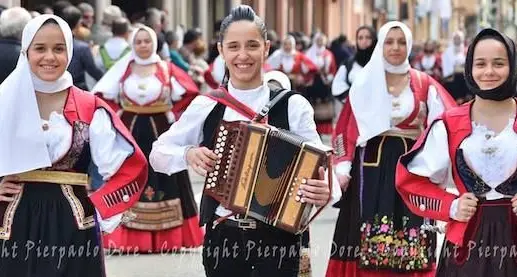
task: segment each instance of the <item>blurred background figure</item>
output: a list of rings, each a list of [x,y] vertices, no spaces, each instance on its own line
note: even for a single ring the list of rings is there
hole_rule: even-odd
[[[32,18],[31,14],[26,9],[19,7],[15,7],[4,10],[1,14],[0,19],[0,83],[4,81],[11,72],[15,69],[21,49],[21,38],[24,27]]]
[[[130,29],[130,22],[125,18],[121,17],[114,20],[112,24],[112,31],[113,37],[109,38],[104,45],[100,46],[98,53],[95,58],[97,66],[105,72],[110,69],[113,64],[115,63],[125,55],[131,51],[130,44],[126,41],[129,39]]]
[[[442,65],[441,56],[438,52],[437,45],[434,41],[428,40],[424,45],[423,52],[418,55],[415,59],[413,65],[415,69],[422,71],[426,73],[439,82],[442,78]]]
[[[67,6],[62,13],[62,17],[68,24],[74,36],[73,45],[73,52],[74,54],[67,70],[72,74],[74,85],[84,90],[89,90],[89,89],[86,83],[86,78],[85,74],[87,73],[97,81],[103,76],[103,73],[95,64],[89,44],[77,38],[77,36],[80,31],[81,24],[80,23],[82,15],[80,10],[74,6]]]
[[[459,105],[467,101],[472,97],[470,94],[465,82],[464,73],[464,69],[466,57],[466,52],[467,50],[465,40],[465,36],[463,32],[458,30],[453,34],[448,47],[442,55],[442,60],[443,82],[446,88]]]

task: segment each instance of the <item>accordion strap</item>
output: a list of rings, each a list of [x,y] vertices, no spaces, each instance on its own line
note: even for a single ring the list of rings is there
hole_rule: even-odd
[[[332,164],[332,158],[330,157],[328,158],[327,167],[327,175],[329,187],[329,198],[325,204],[325,205],[320,206],[315,213],[308,221],[306,225],[301,227],[299,232],[297,233],[300,234],[304,232],[308,229],[310,225],[323,210],[330,202],[331,197],[332,197],[333,189],[333,185]]]
[[[285,89],[281,89],[281,91],[263,107],[259,113],[254,117],[252,121],[257,122],[262,122],[266,117],[273,106],[274,106],[287,95],[290,91],[290,90]]]
[[[219,87],[218,89],[210,91],[204,95],[212,99],[217,102],[222,104],[234,110],[244,116],[250,120],[256,117],[258,114],[246,105],[235,98],[223,87]],[[261,123],[265,123],[265,119],[262,119]]]

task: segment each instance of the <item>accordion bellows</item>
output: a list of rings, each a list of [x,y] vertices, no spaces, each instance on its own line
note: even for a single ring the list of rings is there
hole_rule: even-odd
[[[219,201],[222,206],[236,213],[259,220],[263,222],[292,233],[303,232],[308,226],[313,205],[301,202],[298,193],[299,186],[309,179],[317,179],[319,166],[330,169],[332,149],[323,145],[316,145],[301,137],[284,130],[280,130],[268,125],[241,121],[231,122],[222,121],[217,130],[214,141],[213,150],[219,158],[214,171],[208,174],[205,183],[205,193]]]

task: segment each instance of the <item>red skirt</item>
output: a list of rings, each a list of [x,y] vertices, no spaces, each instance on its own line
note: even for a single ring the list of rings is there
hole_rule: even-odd
[[[112,233],[103,236],[103,245],[105,249],[114,250],[118,250],[123,254],[146,253],[164,253],[176,251],[182,248],[194,248],[203,245],[204,230],[199,225],[199,219],[197,215],[194,217],[184,220],[183,225],[170,229],[158,231],[144,231],[127,228],[123,226],[118,228]]]

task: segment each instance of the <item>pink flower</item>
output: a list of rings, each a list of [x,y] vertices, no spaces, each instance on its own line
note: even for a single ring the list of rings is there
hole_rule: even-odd
[[[380,231],[385,233],[389,231],[389,225],[385,224],[382,224],[380,230]]]
[[[417,235],[417,231],[413,228],[411,228],[409,233],[410,237],[416,237]]]
[[[397,249],[397,256],[403,256],[403,248],[401,247]]]

